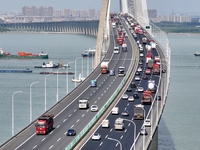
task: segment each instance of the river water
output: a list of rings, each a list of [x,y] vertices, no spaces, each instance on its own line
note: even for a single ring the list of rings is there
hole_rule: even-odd
[[[59,60],[65,63],[72,62],[71,67],[68,71],[75,72],[75,59],[78,58],[76,62],[77,66],[77,74],[82,71],[82,65],[83,67],[83,77],[87,76],[92,69],[92,59],[90,58],[79,59],[80,56],[87,48],[96,46],[96,37],[70,34],[40,34],[33,33],[29,34],[14,33],[0,34],[0,46],[3,50],[12,54],[17,54],[18,51],[22,51],[31,52],[38,55],[41,51],[49,53],[49,60],[40,60],[36,59],[28,60],[0,60],[0,69],[24,69],[28,68],[34,71],[29,74],[21,73],[17,74],[7,73],[0,73],[0,117],[1,121],[0,126],[0,145],[12,136],[12,95],[14,102],[14,132],[17,133],[27,125],[30,121],[30,97],[32,100],[32,121],[44,112],[45,86],[45,78],[46,76],[47,108],[50,108],[57,100],[57,91],[59,94],[59,100],[65,96],[67,92],[67,75],[55,75],[49,76],[38,74],[42,71],[52,71],[56,73],[57,69],[38,69],[33,67],[42,65],[42,63],[51,60],[56,63],[60,63]],[[200,131],[199,125],[200,121],[198,114],[200,114],[199,90],[200,80],[200,57],[195,57],[193,54],[200,49],[200,35],[183,35],[168,35],[171,47],[171,72],[170,87],[168,96],[164,111],[158,128],[159,150],[186,150],[190,149],[195,150],[199,150],[200,148],[199,142],[200,138],[198,135]],[[74,75],[68,75],[68,90],[71,91],[76,85],[70,81]],[[59,69],[59,72],[65,72],[66,70]],[[20,93],[13,94],[18,91],[23,91]],[[40,83],[33,83],[38,81]]]

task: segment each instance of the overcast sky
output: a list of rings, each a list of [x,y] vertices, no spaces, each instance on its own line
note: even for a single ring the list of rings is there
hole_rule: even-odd
[[[96,10],[100,10],[102,4],[102,0],[0,0],[0,12],[22,12],[22,8],[23,6],[27,6],[29,7],[34,6],[38,7],[42,6],[46,7],[51,6],[56,10],[64,10],[64,8],[69,8],[72,10],[87,10],[90,8],[95,8]],[[172,14],[174,11],[174,14],[181,13],[188,13],[193,14],[200,15],[200,0],[147,0],[148,9],[155,9],[157,10],[159,14]],[[111,0],[111,11],[118,11],[119,9],[119,0]]]

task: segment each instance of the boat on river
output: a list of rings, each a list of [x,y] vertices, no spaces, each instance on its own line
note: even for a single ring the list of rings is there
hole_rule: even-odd
[[[29,52],[18,52],[17,55],[11,55],[10,52],[4,52],[0,47],[0,59],[4,59],[2,58],[7,59],[48,59],[48,54],[46,53],[41,52],[38,54],[33,54]]]
[[[1,68],[0,73],[32,73],[32,70],[28,69],[23,70],[17,69],[2,69]]]
[[[61,66],[58,62],[58,64],[53,63],[53,61],[49,61],[48,63],[43,62],[43,65],[41,66],[34,66],[34,68],[57,68]]]
[[[51,74],[58,75],[56,74],[63,75],[73,75],[75,73],[71,72],[40,72],[40,74]]]
[[[81,82],[86,79],[82,77],[81,78],[81,74],[80,72],[78,79],[72,78],[72,82],[80,83]]]
[[[197,56],[200,56],[200,51],[198,51],[193,55]]]

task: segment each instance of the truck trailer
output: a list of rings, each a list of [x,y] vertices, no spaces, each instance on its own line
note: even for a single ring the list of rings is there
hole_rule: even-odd
[[[137,119],[135,120],[139,119],[143,120],[144,118],[144,105],[140,104],[136,104],[135,106],[134,104],[134,119]]]
[[[37,120],[35,124],[36,129],[36,133],[37,135],[40,134],[47,134],[53,129],[54,119],[53,120],[54,115],[52,114],[45,114],[41,116],[37,119]]]
[[[115,121],[114,125],[114,129],[117,130],[123,130],[124,128],[124,120],[121,118],[117,118]]]
[[[156,64],[154,63],[152,72],[153,72],[154,75],[159,75],[160,73],[160,64]]]
[[[143,96],[141,101],[143,105],[144,104],[151,104],[152,100],[151,91],[147,90],[143,92]]]

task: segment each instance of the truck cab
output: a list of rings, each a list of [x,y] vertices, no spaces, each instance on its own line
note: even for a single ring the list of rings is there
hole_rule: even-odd
[[[125,67],[122,67],[122,66],[118,68],[118,76],[125,76],[126,72],[125,74]]]

